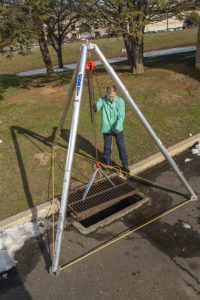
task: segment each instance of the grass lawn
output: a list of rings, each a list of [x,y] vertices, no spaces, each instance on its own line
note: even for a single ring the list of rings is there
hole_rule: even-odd
[[[159,33],[153,34],[146,34],[144,41],[144,47],[145,51],[156,49],[166,48],[173,47],[180,45],[188,45],[196,43],[197,39],[197,29],[195,28],[193,29],[183,30],[179,31]],[[15,52],[13,58],[9,60],[4,57],[0,54],[0,74],[15,74],[19,72],[40,68],[43,68],[44,66],[39,48],[33,48],[30,55],[24,56],[20,56]],[[103,52],[106,57],[112,57],[121,56],[120,49],[125,47],[122,38],[111,38],[109,39],[92,40],[92,42],[97,43]],[[76,62],[80,52],[80,48],[81,42],[77,43],[68,44],[63,46],[63,60],[65,64],[69,63]],[[57,59],[56,52],[50,46],[49,48],[51,57],[54,65],[57,65]]]
[[[52,197],[51,174],[51,157],[52,151],[49,145],[59,121],[65,101],[68,88],[72,73],[61,74],[55,79],[50,81],[44,76],[36,76],[21,78],[0,76],[0,108],[1,114],[0,137],[4,141],[0,146],[0,174],[1,178],[0,193],[0,220],[46,201]],[[180,54],[164,57],[159,61],[145,63],[145,75],[134,76],[129,73],[126,62],[114,66],[119,76],[132,95],[141,110],[163,143],[167,147],[188,137],[189,133],[195,134],[199,132],[200,100],[200,73],[194,70],[194,59],[188,55]],[[130,165],[158,151],[156,147],[128,105],[126,105],[125,134],[125,139]],[[93,138],[93,128],[90,122],[88,95],[86,84],[83,95],[76,148],[76,152],[94,158],[95,152]],[[72,188],[88,181],[93,171],[93,165],[82,159],[75,157],[73,166],[72,179]],[[55,194],[61,194],[66,155],[64,151],[56,151],[55,181]],[[60,145],[67,146],[72,110],[71,104],[64,128],[59,139]],[[113,82],[102,68],[98,68],[96,75],[104,94],[106,86]],[[100,126],[100,114],[96,114],[97,124],[98,147],[100,154],[103,149],[103,138],[99,130]],[[117,149],[115,145],[113,155],[115,163],[120,164]],[[95,97],[99,97],[96,81],[94,81]]]

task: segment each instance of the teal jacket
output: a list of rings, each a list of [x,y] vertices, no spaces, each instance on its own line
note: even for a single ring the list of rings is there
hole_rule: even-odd
[[[123,130],[123,123],[125,116],[125,104],[123,99],[117,96],[116,95],[113,101],[114,102],[110,102],[107,96],[106,94],[104,97],[99,98],[96,104],[97,112],[101,110],[101,132],[104,133],[109,133],[116,128],[119,132]]]

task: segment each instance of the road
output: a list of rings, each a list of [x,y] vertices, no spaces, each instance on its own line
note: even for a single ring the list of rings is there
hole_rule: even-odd
[[[49,255],[49,250],[52,246],[50,233],[38,241],[33,238],[15,255],[18,263],[16,268],[8,272],[8,279],[0,279],[0,300],[29,299],[36,299],[51,300],[55,299],[84,300],[128,299],[146,300],[163,299],[197,300],[200,296],[200,219],[199,215],[200,201],[198,200],[186,204],[160,219],[117,242],[109,246],[64,270],[57,276],[50,276],[48,272],[51,262]],[[155,186],[138,183],[139,188],[152,199],[137,210],[132,212],[109,225],[99,229],[95,232],[85,236],[81,234],[70,224],[65,231],[62,245],[61,264],[64,264],[96,247],[108,241],[118,234],[125,233],[159,214],[185,201],[184,197],[171,190],[164,190]],[[199,180],[200,158],[186,151],[175,159],[177,164],[195,191],[199,194],[200,190]],[[169,166],[164,162],[140,175],[162,185],[167,186],[171,189],[185,192],[184,188]],[[184,163],[185,157],[193,159],[189,163]]]

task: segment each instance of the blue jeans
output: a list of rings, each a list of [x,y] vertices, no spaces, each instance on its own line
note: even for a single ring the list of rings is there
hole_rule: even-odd
[[[121,131],[115,136],[116,142],[118,148],[120,160],[121,160],[123,167],[128,167],[128,158],[126,152],[124,141],[124,136],[123,131]],[[110,133],[103,133],[104,139],[104,144],[103,159],[103,163],[109,165],[110,163],[111,148],[112,140],[112,134]]]

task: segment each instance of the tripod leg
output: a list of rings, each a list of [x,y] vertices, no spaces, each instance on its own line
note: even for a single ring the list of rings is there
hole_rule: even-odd
[[[87,195],[94,180],[98,171],[98,167],[94,172],[85,190],[83,195],[82,200],[84,201],[87,196]]]
[[[57,140],[61,130],[62,130],[63,126],[66,117],[67,111],[68,113],[69,106],[71,102],[72,96],[73,98],[73,94],[76,84],[76,83],[79,67],[80,61],[80,57],[76,65],[70,85],[68,92],[64,109],[58,126],[55,133],[53,142],[53,146],[56,146],[57,144]]]
[[[158,147],[163,155],[171,166],[177,175],[188,191],[192,197],[193,200],[197,200],[198,198],[188,182],[185,178],[182,173],[179,169],[169,153],[155,133],[154,131],[132,98],[120,79],[117,75],[114,70],[107,61],[105,57],[96,44],[93,48],[99,59],[108,73],[116,84],[124,97],[130,105],[133,110],[136,114],[143,125],[152,138],[155,143]]]
[[[67,155],[63,185],[61,201],[59,216],[57,226],[57,230],[55,244],[55,248],[52,266],[52,272],[56,274],[59,270],[60,253],[61,251],[62,237],[66,215],[68,200],[69,191],[71,175],[74,152],[77,134],[78,124],[79,119],[80,107],[82,95],[83,86],[85,71],[87,51],[87,45],[82,45],[81,48],[80,62],[79,66],[75,97],[73,109],[72,119],[70,131],[69,144],[69,149]]]
[[[111,180],[103,171],[100,167],[99,170],[103,175],[105,177],[106,177],[109,182],[115,187],[115,185]]]

